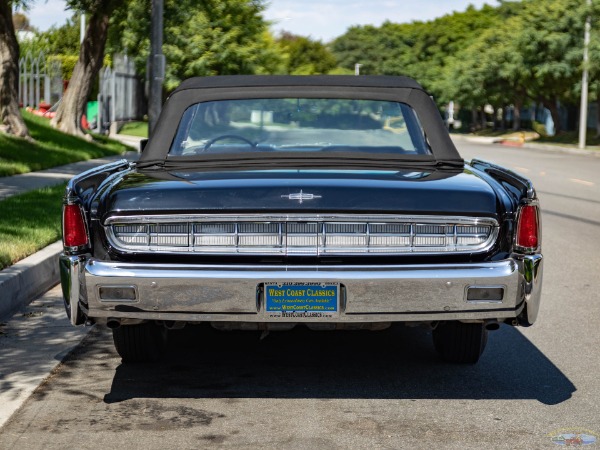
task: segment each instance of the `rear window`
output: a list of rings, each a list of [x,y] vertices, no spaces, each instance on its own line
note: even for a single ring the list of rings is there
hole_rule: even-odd
[[[382,153],[405,155],[430,155],[431,151],[425,135],[414,110],[404,103],[386,101],[300,98],[226,100],[198,103],[188,108],[183,115],[169,153],[174,156],[194,156],[206,154],[253,152],[323,152],[328,151]]]

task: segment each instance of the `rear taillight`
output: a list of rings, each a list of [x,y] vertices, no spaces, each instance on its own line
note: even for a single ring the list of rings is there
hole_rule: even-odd
[[[63,210],[63,244],[67,247],[80,247],[88,244],[88,239],[82,211],[79,205],[72,204],[70,205],[64,205]]]
[[[518,216],[517,231],[516,245],[522,249],[528,251],[532,251],[537,249],[539,244],[539,234],[538,211],[538,207],[535,205],[525,205],[520,208]]]

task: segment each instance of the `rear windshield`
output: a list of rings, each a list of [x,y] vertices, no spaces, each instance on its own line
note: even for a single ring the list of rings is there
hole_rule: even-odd
[[[300,98],[270,98],[264,99],[225,100],[199,103],[188,108],[183,115],[169,153],[174,156],[194,156],[204,154],[255,152],[320,152],[331,151],[350,152],[387,153],[402,155],[430,155],[431,151],[425,135],[414,110],[404,103],[386,101]]]

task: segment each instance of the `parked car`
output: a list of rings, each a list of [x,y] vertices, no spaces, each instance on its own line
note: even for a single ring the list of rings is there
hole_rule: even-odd
[[[187,79],[167,100],[157,125],[138,162],[117,161],[73,177],[66,190],[63,213],[64,252],[59,261],[66,310],[73,324],[96,323],[112,328],[115,347],[125,363],[158,358],[169,330],[189,324],[209,323],[218,329],[286,330],[298,325],[318,330],[383,329],[394,323],[427,325],[432,331],[434,346],[445,361],[476,363],[485,348],[488,332],[502,324],[528,326],[534,323],[539,309],[542,278],[541,229],[538,199],[530,181],[504,168],[479,160],[463,161],[453,143],[433,101],[417,82],[406,77],[368,76],[227,76]]]

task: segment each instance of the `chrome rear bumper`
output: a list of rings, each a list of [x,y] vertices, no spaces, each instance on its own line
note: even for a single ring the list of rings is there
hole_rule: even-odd
[[[169,265],[97,261],[88,255],[78,256],[61,255],[60,259],[61,277],[66,303],[80,309],[87,317],[102,321],[108,318],[202,322],[207,321],[267,322],[299,321],[297,319],[271,318],[265,313],[262,287],[265,282],[309,282],[340,283],[340,312],[337,318],[309,318],[302,321],[321,322],[385,322],[500,319],[525,317],[529,325],[535,320],[539,308],[543,260],[541,255],[516,256],[502,261],[462,264],[359,266],[266,266],[202,265]],[[467,289],[471,287],[502,287],[505,292],[501,301],[467,301]],[[135,298],[127,300],[109,300],[100,298],[100,288],[124,287],[135,290]]]

